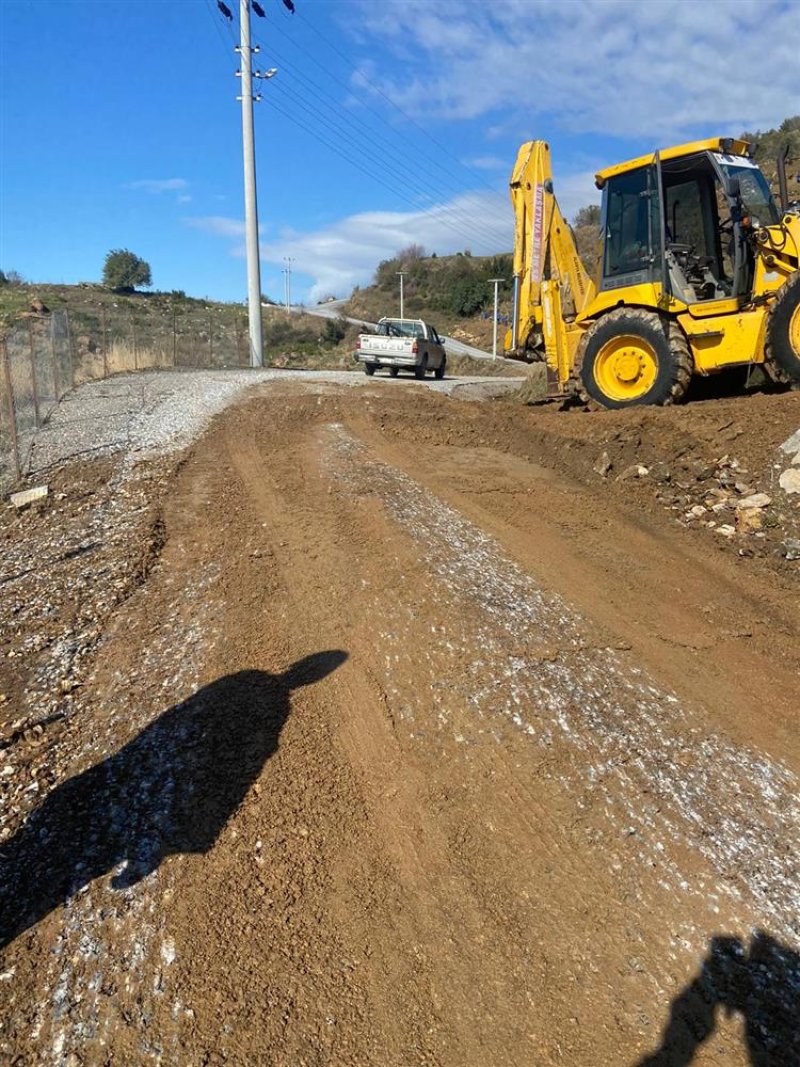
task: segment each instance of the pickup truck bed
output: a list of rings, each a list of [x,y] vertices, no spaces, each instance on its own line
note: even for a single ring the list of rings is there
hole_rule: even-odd
[[[443,378],[446,365],[446,355],[444,345],[435,328],[421,320],[384,318],[379,321],[376,333],[358,335],[353,359],[363,364],[367,375],[372,375],[380,367],[387,367],[392,376],[397,376],[401,369],[412,370],[417,378],[423,378],[431,370],[437,378]]]

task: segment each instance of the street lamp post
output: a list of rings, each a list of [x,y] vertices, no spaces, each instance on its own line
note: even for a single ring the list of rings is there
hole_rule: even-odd
[[[494,304],[493,327],[493,358],[497,359],[497,335],[498,313],[498,286],[505,280],[500,278],[496,278],[488,280],[494,285]]]
[[[400,279],[400,319],[404,318],[404,277],[407,272],[400,271],[396,272]]]

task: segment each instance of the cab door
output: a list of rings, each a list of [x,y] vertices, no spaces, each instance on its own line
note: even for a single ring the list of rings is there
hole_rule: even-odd
[[[602,221],[604,240],[603,262],[600,289],[603,291],[643,284],[663,283],[662,226],[661,199],[656,165],[648,165],[610,178],[603,187]]]

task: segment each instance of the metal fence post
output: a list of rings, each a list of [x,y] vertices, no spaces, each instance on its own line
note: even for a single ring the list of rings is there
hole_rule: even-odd
[[[173,348],[173,357],[172,362],[173,368],[177,365],[177,313],[174,305],[173,304],[172,311]]]
[[[12,381],[10,371],[5,337],[0,337],[0,360],[6,388],[9,428],[16,477],[18,481],[21,476],[21,468],[16,423],[15,401]]]
[[[103,378],[108,378],[108,341],[107,318],[107,313],[105,305],[101,305],[102,339],[103,367]]]
[[[51,313],[50,318],[50,329],[49,333],[50,339],[51,360],[55,402],[58,403],[62,397],[60,378],[56,356],[56,340],[55,336],[56,324],[56,313]]]
[[[64,310],[65,318],[70,368],[70,387],[74,389],[76,385],[75,377],[76,373],[76,360],[74,356],[72,330],[69,315],[69,310]]]
[[[34,341],[32,321],[28,318],[29,349],[34,412],[34,420],[36,429],[40,428],[40,417],[37,379],[35,363],[35,345]]]
[[[134,312],[133,308],[131,306],[130,311],[131,332],[134,360],[134,370],[138,370],[138,358]]]

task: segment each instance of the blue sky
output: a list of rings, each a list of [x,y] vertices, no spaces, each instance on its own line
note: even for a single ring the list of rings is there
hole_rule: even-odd
[[[255,114],[263,292],[282,297],[284,256],[293,258],[293,298],[314,300],[368,283],[378,262],[413,241],[441,254],[469,248],[476,254],[510,250],[513,230],[506,183],[520,143],[535,136],[552,143],[556,192],[567,215],[595,199],[593,170],[658,146],[708,135],[771,127],[800,110],[800,3],[772,0],[727,2],[590,0],[479,0],[297,0],[294,16],[277,0],[260,0],[267,18],[253,17],[253,36],[263,47],[253,66],[279,69],[273,80],[263,83]],[[221,299],[246,298],[238,66],[238,1],[225,0],[235,15],[231,26],[212,0],[0,0],[0,267],[35,281],[99,281],[106,251],[125,246],[151,263],[154,287]]]

